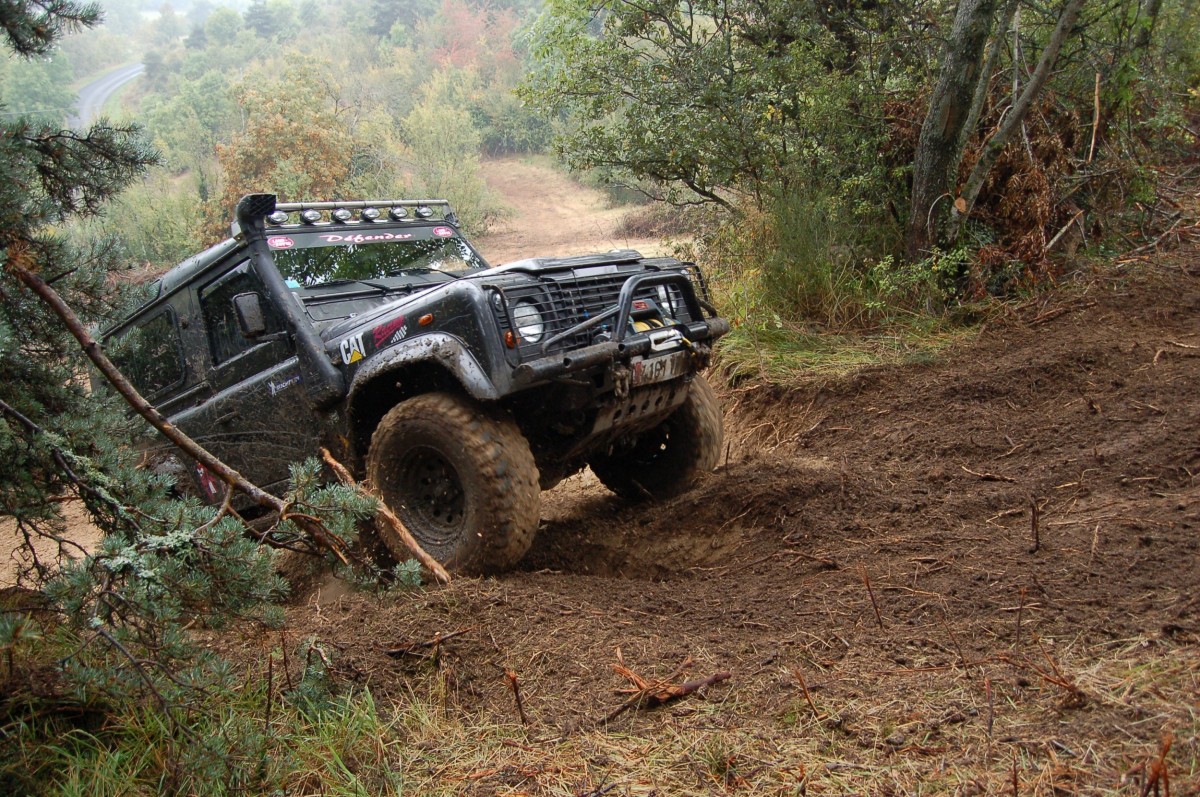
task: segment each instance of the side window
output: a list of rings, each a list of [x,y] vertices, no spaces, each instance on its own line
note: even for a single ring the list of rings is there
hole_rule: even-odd
[[[263,299],[268,334],[281,331],[283,326],[276,310],[266,301],[263,286],[250,267],[249,261],[245,261],[200,291],[200,300],[202,313],[208,336],[214,364],[220,364],[255,346],[256,342],[245,338],[241,333],[233,303],[233,297],[239,294],[251,292],[259,294]]]
[[[168,309],[135,326],[119,338],[111,341],[108,346],[110,357],[141,393],[150,396],[181,381],[184,376],[184,366],[178,331],[173,312]]]

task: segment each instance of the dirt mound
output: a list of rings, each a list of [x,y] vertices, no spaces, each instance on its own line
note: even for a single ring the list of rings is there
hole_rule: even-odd
[[[499,666],[520,672],[533,722],[546,726],[569,725],[593,715],[620,682],[608,666],[617,647],[642,669],[666,671],[689,655],[699,671],[733,670],[726,694],[739,723],[778,725],[800,698],[788,673],[799,667],[813,673],[825,699],[848,705],[882,696],[876,689],[927,688],[931,673],[959,674],[984,661],[997,694],[1039,708],[1019,733],[1052,732],[1080,743],[1134,716],[1110,705],[1063,717],[1059,701],[1071,691],[1049,668],[1136,639],[1195,657],[1200,621],[1198,552],[1200,427],[1195,388],[1200,374],[1200,283],[1178,269],[1081,287],[1047,305],[1031,304],[933,365],[885,368],[791,392],[748,389],[726,396],[732,444],[729,460],[688,495],[658,506],[624,506],[585,473],[547,494],[537,544],[516,573],[386,598],[329,590],[303,595],[289,615],[290,633],[327,639],[342,651],[349,672],[381,694],[404,691],[426,660],[384,656],[384,647],[461,630],[439,658],[463,709],[509,717],[513,708]],[[880,702],[871,728],[903,721]],[[1013,663],[1032,650],[1043,669]],[[1154,740],[1155,727],[1134,731],[1134,740]],[[279,641],[245,639],[248,652]]]

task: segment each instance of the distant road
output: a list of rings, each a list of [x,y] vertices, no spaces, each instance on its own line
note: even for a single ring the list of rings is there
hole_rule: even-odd
[[[83,127],[94,121],[99,114],[105,103],[117,90],[143,73],[146,66],[140,62],[113,71],[87,84],[81,88],[78,95],[77,114],[68,120],[71,127]]]

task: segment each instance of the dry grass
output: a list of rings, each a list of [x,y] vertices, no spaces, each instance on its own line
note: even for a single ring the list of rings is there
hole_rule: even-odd
[[[1017,794],[1022,795],[1141,794],[1147,765],[1158,753],[1161,734],[1174,735],[1167,768],[1174,794],[1194,794],[1200,781],[1199,658],[1196,648],[1143,638],[1087,649],[1067,645],[1051,655],[1000,653],[984,661],[931,668],[901,668],[870,655],[823,669],[809,662],[781,663],[735,680],[737,685],[653,711],[622,716],[608,726],[562,735],[562,729],[540,725],[526,729],[518,723],[458,712],[442,675],[433,672],[416,684],[410,698],[380,712],[386,719],[369,747],[378,753],[357,766],[387,768],[395,776],[388,793],[533,795],[886,794]],[[339,777],[326,766],[313,766],[297,793],[321,793],[335,788]],[[739,693],[767,691],[775,695],[771,710],[739,704]],[[1083,696],[1051,681],[1057,672]],[[807,699],[795,674],[807,668]],[[603,717],[607,704],[594,707]]]

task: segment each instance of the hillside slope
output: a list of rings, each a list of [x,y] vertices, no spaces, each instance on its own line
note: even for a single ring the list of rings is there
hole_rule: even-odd
[[[881,368],[790,393],[750,386],[724,396],[732,442],[729,460],[692,492],[660,506],[624,506],[590,479],[576,477],[546,496],[543,527],[520,572],[387,599],[327,589],[303,595],[290,613],[289,633],[326,639],[342,652],[344,672],[384,696],[403,694],[428,671],[420,661],[386,656],[386,647],[466,629],[440,647],[439,668],[453,704],[475,716],[512,721],[512,695],[498,665],[519,673],[534,734],[546,737],[594,720],[620,701],[615,649],[633,670],[664,677],[687,657],[697,675],[729,670],[733,678],[676,712],[618,720],[647,745],[664,744],[662,733],[695,740],[735,738],[761,764],[752,783],[776,789],[790,766],[819,766],[830,789],[893,793],[933,779],[948,793],[1007,790],[1010,765],[1051,793],[1117,789],[1125,772],[1157,749],[1160,733],[1174,731],[1177,792],[1196,788],[1200,539],[1200,411],[1200,282],[1193,252],[1126,275],[1096,281],[1024,306],[934,364]],[[224,640],[234,653],[258,659],[277,640]]]

